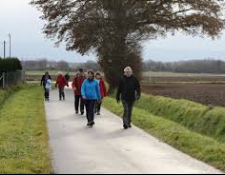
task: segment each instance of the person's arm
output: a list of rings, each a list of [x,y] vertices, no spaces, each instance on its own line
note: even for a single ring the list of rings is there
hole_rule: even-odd
[[[40,85],[43,86],[44,80],[44,76],[42,76],[41,83]]]
[[[100,84],[96,81],[96,86],[95,87],[97,95],[99,101],[102,99],[101,94],[100,88]]]
[[[116,99],[118,103],[119,103],[121,99],[122,87],[122,78],[119,83],[119,85],[117,91]]]
[[[72,87],[75,92],[76,89],[76,77],[75,77],[72,84]]]
[[[106,87],[104,81],[102,81],[102,86],[104,94],[104,98],[105,97],[108,95],[107,92]]]
[[[87,96],[86,98],[86,81],[84,81],[81,88],[81,94],[83,99],[86,100]]]
[[[138,101],[141,97],[141,90],[140,81],[139,83],[138,79],[136,79],[136,89],[137,95],[137,99]]]

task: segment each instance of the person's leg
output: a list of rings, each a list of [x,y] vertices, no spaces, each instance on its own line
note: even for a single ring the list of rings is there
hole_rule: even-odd
[[[90,118],[89,118],[92,126],[93,124],[94,126],[94,117],[95,113],[94,112],[96,101],[97,100],[91,100],[90,103],[89,110],[89,114]]]
[[[65,90],[63,86],[62,88],[62,95],[64,101],[65,99]]]
[[[80,111],[82,116],[84,113],[84,101],[81,95],[80,98]]]
[[[89,125],[90,123],[90,119],[89,114],[90,116],[89,112],[90,108],[89,110],[90,106],[90,100],[86,100],[85,102],[86,110],[86,114],[88,122]]]
[[[62,100],[62,90],[59,86],[59,100]]]
[[[79,112],[79,102],[80,98],[77,94],[75,97],[75,110],[78,115]]]
[[[48,97],[47,90],[48,89],[44,89],[45,92],[44,93],[45,100],[47,100],[47,95]]]
[[[124,127],[126,130],[129,126],[129,106],[127,101],[123,100],[122,102],[123,102],[124,112],[123,119]]]
[[[128,127],[131,127],[132,119],[132,115],[134,103],[133,101],[129,102],[128,103],[128,110],[129,108],[128,113]]]
[[[97,105],[97,115],[100,115],[101,108],[102,102],[98,102]]]

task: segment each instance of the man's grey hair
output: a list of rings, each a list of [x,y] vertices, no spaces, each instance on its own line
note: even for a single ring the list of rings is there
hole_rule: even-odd
[[[133,73],[133,71],[131,67],[126,67],[124,70],[124,72],[130,71],[129,72]]]

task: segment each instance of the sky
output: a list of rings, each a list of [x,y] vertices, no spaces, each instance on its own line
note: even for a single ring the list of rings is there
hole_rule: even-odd
[[[29,4],[30,0],[0,0],[0,57],[3,57],[3,41],[8,42],[8,34],[12,34],[12,55],[18,57],[22,60],[29,60],[46,58],[50,60],[65,60],[71,62],[85,62],[91,60],[95,61],[97,59],[94,53],[84,56],[82,56],[74,51],[72,52],[65,51],[65,45],[62,44],[59,48],[56,48],[53,41],[46,39],[42,31],[45,22],[40,19],[41,13],[37,9]],[[177,33],[176,36],[169,36],[166,38],[160,38],[156,40],[151,40],[143,43],[143,60],[168,61],[174,61],[198,59],[206,59],[211,58],[225,60],[225,30],[224,33],[219,39],[213,40],[209,38],[203,38],[187,36]],[[7,57],[9,54],[8,44],[7,46]]]

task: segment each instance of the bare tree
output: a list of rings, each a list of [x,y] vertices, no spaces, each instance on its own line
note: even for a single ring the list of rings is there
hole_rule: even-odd
[[[75,50],[83,54],[93,50],[97,52],[99,62],[112,88],[116,86],[118,79],[123,71],[123,68],[128,65],[132,67],[137,76],[141,76],[142,56],[142,52],[140,44],[142,40],[151,39],[155,39],[159,37],[165,37],[168,32],[174,33],[180,31],[190,35],[196,36],[198,35],[202,36],[206,35],[214,38],[219,35],[224,27],[224,22],[222,18],[223,1],[215,0],[33,0],[32,4],[36,6],[43,14],[42,19],[47,22],[44,28],[44,33],[51,38],[57,38],[56,45],[63,41],[67,42],[67,50]]]

